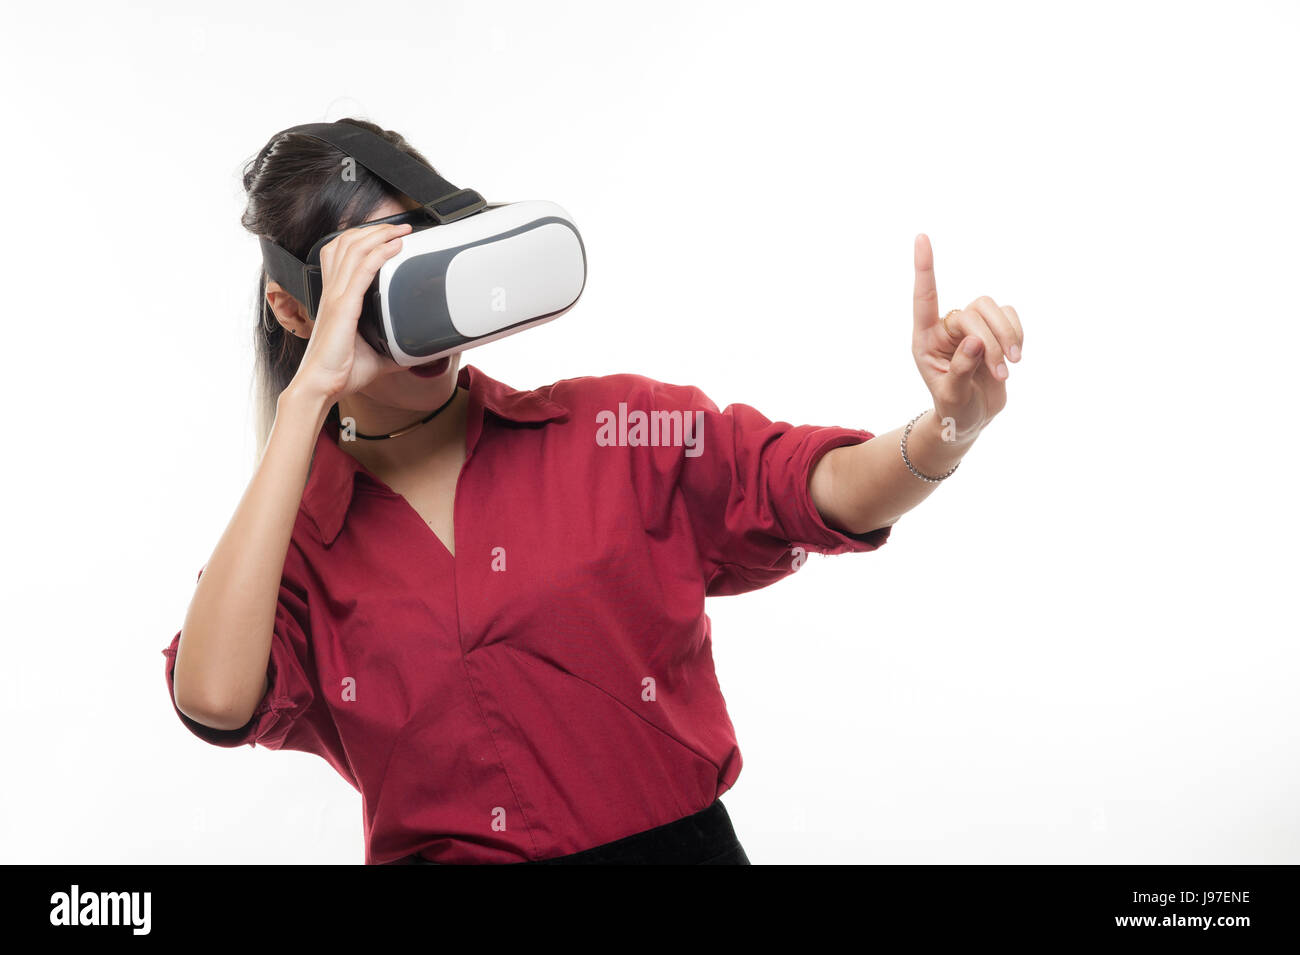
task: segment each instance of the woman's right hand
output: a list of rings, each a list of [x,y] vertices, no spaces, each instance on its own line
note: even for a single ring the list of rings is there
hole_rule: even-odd
[[[392,359],[381,356],[363,339],[357,329],[365,294],[382,264],[402,249],[401,237],[411,231],[412,225],[379,224],[347,230],[321,248],[322,292],[307,347],[293,382],[298,390],[318,395],[332,402],[365,387],[382,373],[400,368]]]

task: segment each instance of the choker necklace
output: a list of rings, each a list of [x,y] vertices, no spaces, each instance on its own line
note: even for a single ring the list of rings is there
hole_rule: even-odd
[[[449,398],[439,407],[417,422],[413,424],[386,434],[370,435],[355,431],[355,437],[367,440],[378,440],[396,437],[406,433],[427,423],[448,407],[456,398],[460,389],[456,387]]]

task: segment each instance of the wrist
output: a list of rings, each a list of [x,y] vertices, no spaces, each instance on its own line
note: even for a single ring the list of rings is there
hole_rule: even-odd
[[[961,461],[978,436],[978,430],[962,435],[951,417],[946,418],[932,408],[915,421],[907,438],[907,456],[915,468],[927,475],[934,476],[944,475]]]
[[[281,393],[277,400],[277,421],[283,416],[314,422],[314,430],[319,430],[336,399],[331,395],[319,389],[304,385],[295,378]]]

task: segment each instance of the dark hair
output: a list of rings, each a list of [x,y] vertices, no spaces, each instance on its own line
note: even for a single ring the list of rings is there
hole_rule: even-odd
[[[255,158],[248,161],[243,170],[243,184],[248,200],[240,221],[244,228],[285,248],[303,260],[315,242],[331,232],[365,222],[385,199],[410,200],[355,162],[348,176],[343,176],[345,153],[333,146],[303,134],[282,131],[272,136]],[[257,405],[258,454],[263,453],[274,419],[278,398],[296,373],[308,342],[287,332],[276,319],[266,300],[267,274],[259,269],[254,347],[255,353],[254,385]],[[430,168],[431,164],[400,135],[364,120],[349,118],[337,120],[375,133]]]

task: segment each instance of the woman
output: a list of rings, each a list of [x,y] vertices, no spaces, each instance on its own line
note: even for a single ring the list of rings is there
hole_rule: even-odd
[[[378,356],[356,332],[363,292],[411,227],[367,223],[414,206],[360,166],[345,179],[341,152],[313,138],[281,132],[245,168],[245,227],[303,257],[320,236],[348,227],[321,252],[323,291],[316,318],[263,273],[256,344],[262,394],[262,459],[228,526],[200,575],[183,627],[164,651],[168,687],[177,715],[192,732],[216,746],[256,745],[318,753],[362,794],[366,863],[638,863],[749,864],[718,797],[738,778],[742,760],[713,667],[705,597],[756,590],[796,571],[806,553],[868,552],[885,543],[897,518],[931,494],[1005,402],[1006,360],[1017,361],[1023,334],[1015,311],[985,298],[939,319],[928,239],[918,236],[913,353],[935,405],[881,441],[865,430],[774,423],[743,403],[719,410],[700,390],[629,374],[567,379],[536,390],[515,390],[454,357],[409,370]],[[400,136],[359,120],[343,121],[369,129],[428,165]]]

